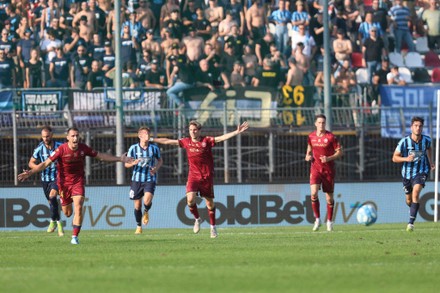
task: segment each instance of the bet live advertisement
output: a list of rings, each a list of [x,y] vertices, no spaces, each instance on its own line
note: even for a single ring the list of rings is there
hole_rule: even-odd
[[[217,227],[274,226],[311,225],[314,221],[311,205],[309,184],[253,184],[251,185],[218,185],[214,187],[217,212]],[[377,223],[393,223],[406,222],[408,217],[408,209],[406,205],[401,182],[391,183],[336,183],[334,217],[335,225],[357,224],[356,215],[358,208],[364,204],[371,204],[376,207],[378,214]],[[86,187],[86,198],[83,210],[84,216],[83,229],[131,229],[137,227],[133,215],[133,203],[129,198],[130,186],[114,186],[110,187]],[[4,231],[9,230],[39,230],[47,227],[50,219],[50,211],[41,187],[16,187],[12,188],[0,188],[0,229]],[[192,228],[194,220],[186,205],[185,186],[165,186],[157,185],[148,228]],[[434,209],[434,182],[428,182],[421,193],[418,222],[433,221]],[[325,194],[319,191],[321,219],[326,219],[326,207]],[[208,213],[202,199],[198,198],[200,216],[207,222]],[[60,214],[68,230],[72,226],[72,219]]]

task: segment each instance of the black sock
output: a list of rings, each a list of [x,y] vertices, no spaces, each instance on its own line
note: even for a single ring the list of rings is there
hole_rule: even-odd
[[[150,205],[145,205],[144,203],[144,208],[145,212],[147,212],[151,209],[152,205],[152,203],[148,204]]]
[[[59,210],[58,201],[56,197],[54,197],[49,199],[50,203],[50,214],[52,221],[59,221],[60,219]]]
[[[410,213],[409,224],[414,224],[415,219],[416,219],[419,207],[419,203],[411,203],[410,209]]]
[[[142,216],[142,211],[139,209],[140,210],[134,209],[134,213],[137,225],[139,226],[143,225],[141,224]]]

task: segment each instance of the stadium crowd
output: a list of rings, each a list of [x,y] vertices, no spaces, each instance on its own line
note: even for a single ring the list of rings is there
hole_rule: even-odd
[[[30,88],[53,87],[68,87],[86,90],[113,85],[115,63],[114,42],[116,33],[120,34],[123,87],[147,87],[166,89],[170,99],[180,105],[179,92],[194,86],[205,86],[211,89],[241,86],[262,86],[278,88],[284,85],[312,85],[323,89],[323,5],[325,0],[292,1],[288,0],[123,0],[120,13],[121,31],[115,32],[114,0],[0,0],[0,88],[17,87]],[[417,41],[427,36],[428,49],[423,53],[424,63],[414,81],[424,82],[437,81],[440,62],[438,55],[440,47],[440,13],[438,0],[335,0],[329,2],[331,42],[332,75],[331,80],[336,92],[346,94],[357,90],[359,81],[356,69],[363,68],[367,75],[367,83],[373,84],[369,89],[374,94],[379,84],[404,84],[408,81],[401,76],[397,62],[393,62],[391,54],[402,57],[418,50]],[[432,71],[427,78],[425,67]]]

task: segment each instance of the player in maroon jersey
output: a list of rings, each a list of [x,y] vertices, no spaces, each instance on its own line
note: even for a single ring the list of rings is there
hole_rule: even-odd
[[[337,139],[333,134],[325,129],[326,123],[326,115],[320,114],[315,117],[316,131],[312,132],[308,137],[308,143],[305,160],[311,162],[310,175],[311,198],[314,215],[316,219],[314,224],[313,231],[317,231],[321,225],[320,216],[320,207],[318,195],[318,192],[322,184],[323,191],[326,195],[327,207],[327,231],[333,231],[333,222],[332,222],[334,203],[334,199],[333,195],[334,189],[334,181],[335,175],[334,160],[340,158],[343,154],[342,148]]]
[[[116,162],[131,162],[133,158],[127,158],[125,154],[119,157],[104,153],[97,152],[85,144],[79,142],[79,130],[73,127],[68,129],[67,134],[67,142],[58,147],[54,153],[47,159],[33,168],[18,175],[18,179],[22,181],[34,174],[40,172],[56,161],[58,170],[57,177],[57,184],[60,192],[60,200],[62,205],[62,209],[65,215],[69,218],[73,214],[73,230],[71,244],[79,244],[78,237],[81,227],[83,219],[82,210],[85,197],[85,174],[84,169],[86,156],[94,157],[103,161]],[[72,211],[72,202],[74,205],[74,211]]]
[[[205,202],[208,210],[211,227],[211,238],[217,238],[217,233],[215,223],[215,209],[213,184],[214,172],[214,162],[212,152],[212,148],[215,144],[229,139],[247,130],[249,126],[247,122],[238,125],[236,130],[216,137],[206,136],[201,136],[201,123],[192,120],[189,124],[189,137],[184,138],[177,140],[165,138],[154,138],[152,141],[160,144],[175,145],[185,149],[187,153],[189,169],[188,178],[186,186],[186,192],[187,202],[190,212],[194,215],[195,221],[193,231],[197,234],[200,230],[200,224],[202,220],[199,215],[196,200],[197,195],[205,198]]]

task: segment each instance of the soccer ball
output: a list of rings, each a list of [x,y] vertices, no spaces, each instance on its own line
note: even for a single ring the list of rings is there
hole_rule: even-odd
[[[370,204],[365,204],[360,207],[357,213],[357,219],[358,223],[367,226],[371,225],[375,223],[377,219],[377,212],[374,206]]]

